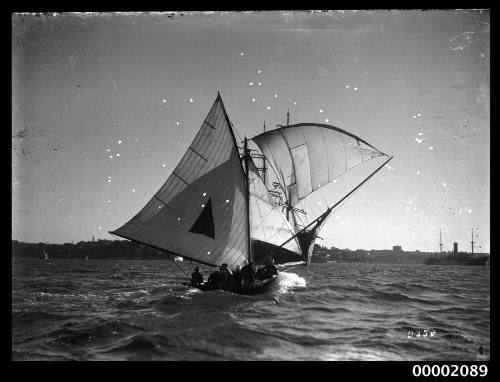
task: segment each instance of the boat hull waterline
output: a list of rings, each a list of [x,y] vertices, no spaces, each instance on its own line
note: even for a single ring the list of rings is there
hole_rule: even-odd
[[[245,283],[241,285],[228,287],[217,287],[210,285],[206,282],[195,288],[196,288],[204,292],[207,292],[217,290],[222,290],[237,294],[246,295],[254,295],[263,293],[269,289],[273,285],[275,281],[278,277],[278,275],[273,275],[269,277],[264,279],[260,279]]]

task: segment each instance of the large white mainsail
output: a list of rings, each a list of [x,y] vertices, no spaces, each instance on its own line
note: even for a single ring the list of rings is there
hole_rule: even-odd
[[[309,226],[303,232],[297,220],[298,214],[295,210],[301,210],[307,214],[312,212],[305,201],[308,196],[333,181],[346,172],[361,163],[375,158],[387,155],[360,138],[346,131],[331,125],[311,123],[300,123],[286,126],[260,134],[252,139],[258,146],[270,167],[266,172],[266,186],[276,194],[275,202],[284,206],[287,218],[293,225],[297,233],[303,256],[309,263],[312,253],[313,244],[318,232],[331,211],[327,209],[328,213],[320,215],[314,225]]]
[[[232,268],[245,263],[249,256],[249,244],[248,213],[246,197],[246,179],[240,159],[237,144],[219,93],[214,104],[195,138],[182,159],[165,183],[140,212],[124,225],[111,233],[162,250],[209,265],[216,266],[226,263]]]

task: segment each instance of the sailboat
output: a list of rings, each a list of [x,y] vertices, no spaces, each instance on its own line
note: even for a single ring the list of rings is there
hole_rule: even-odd
[[[43,251],[44,255],[44,259],[47,260],[49,259],[48,255],[45,250],[45,248]]]
[[[196,136],[177,166],[162,186],[143,208],[125,224],[110,233],[201,264],[216,267],[226,264],[232,270],[250,263],[258,267],[269,264],[273,258],[310,261],[315,240],[321,227],[335,207],[370,178],[369,177],[338,202],[330,207],[308,225],[300,226],[296,218],[298,211],[297,204],[321,186],[328,183],[359,163],[380,156],[385,155],[358,137],[330,125],[306,123],[285,126],[260,134],[252,139],[261,150],[257,155],[249,146],[249,141],[245,136],[241,153],[230,121],[219,92],[215,101]],[[260,293],[277,277],[273,274],[231,289],[235,293],[247,294]],[[253,159],[264,159],[266,166],[258,167]],[[369,176],[380,170],[391,157]]]

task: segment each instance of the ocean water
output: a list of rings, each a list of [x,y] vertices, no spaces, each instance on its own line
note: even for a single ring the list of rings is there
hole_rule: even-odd
[[[411,360],[489,360],[490,342],[490,268],[484,267],[343,263],[314,264],[309,267],[282,268],[278,281],[267,293],[255,296],[241,296],[222,291],[202,292],[181,286],[186,277],[172,261],[119,260],[12,259],[12,360]],[[181,266],[188,272],[191,264],[184,262]],[[201,268],[206,278],[210,268]],[[419,339],[415,335],[420,328],[422,334]],[[411,330],[415,336],[407,336]]]

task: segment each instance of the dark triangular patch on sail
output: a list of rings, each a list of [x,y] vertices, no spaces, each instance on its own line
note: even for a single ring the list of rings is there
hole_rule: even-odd
[[[189,231],[190,232],[205,235],[215,240],[215,232],[213,216],[212,210],[211,199],[209,199],[200,215]]]

